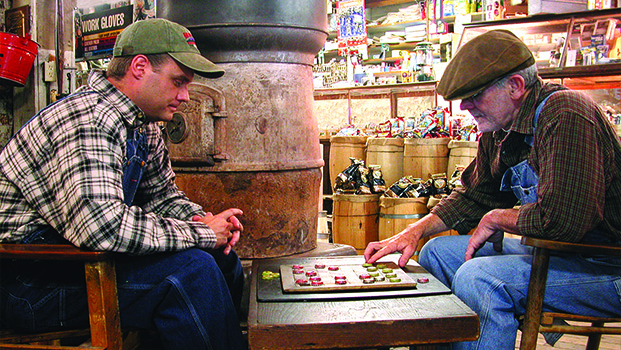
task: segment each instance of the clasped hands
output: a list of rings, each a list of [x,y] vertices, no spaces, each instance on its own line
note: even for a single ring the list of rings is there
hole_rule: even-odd
[[[243,230],[243,226],[237,217],[238,216],[243,214],[242,210],[235,208],[231,208],[214,215],[208,212],[204,217],[198,215],[192,216],[192,221],[199,221],[209,226],[216,236],[216,244],[215,249],[223,248],[224,254],[229,254],[235,244],[239,241],[240,235]]]

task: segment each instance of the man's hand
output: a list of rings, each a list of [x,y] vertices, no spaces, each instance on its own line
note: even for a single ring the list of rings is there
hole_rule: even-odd
[[[396,235],[381,241],[369,243],[364,252],[365,262],[372,263],[387,255],[394,252],[401,252],[402,254],[398,262],[399,266],[404,267],[416,251],[419,238],[414,234],[406,229],[405,230]]]
[[[487,213],[481,220],[478,226],[473,233],[470,239],[465,255],[465,259],[466,261],[474,257],[477,251],[487,242],[491,242],[495,251],[501,252],[505,232],[512,233],[517,233],[517,220],[518,210],[514,209],[496,209]]]
[[[391,253],[398,252],[402,254],[398,262],[399,266],[404,267],[410,258],[415,254],[420,238],[440,232],[448,230],[448,227],[443,223],[439,217],[433,214],[429,214],[420,220],[412,224],[408,225],[408,227],[398,234],[382,241],[369,243],[364,252],[365,260],[369,263],[374,263],[382,257]]]
[[[211,213],[207,213],[205,217],[196,216],[192,217],[192,221],[200,221],[207,225],[213,230],[216,235],[216,244],[215,248],[218,249],[224,247],[223,253],[229,254],[235,244],[239,241],[240,235],[243,230],[243,227],[237,216],[243,214],[242,210],[235,208],[230,208],[218,214],[214,215]]]

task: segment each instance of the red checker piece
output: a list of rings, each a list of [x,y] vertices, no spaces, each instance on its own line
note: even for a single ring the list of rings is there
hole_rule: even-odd
[[[429,279],[425,277],[421,277],[417,279],[417,282],[422,283],[428,283],[429,281]]]
[[[297,279],[296,282],[299,286],[306,286],[310,285],[310,282],[308,280],[304,279]]]
[[[328,269],[330,271],[338,271],[339,269],[339,267],[337,266],[329,266]]]
[[[335,279],[335,284],[339,285],[343,285],[347,284],[347,280],[345,279]]]
[[[293,274],[304,274],[304,270],[302,269],[295,269],[291,272],[293,272]]]
[[[309,277],[315,276],[317,275],[317,271],[311,270],[306,272],[306,276]]]
[[[315,263],[315,268],[318,269],[323,269],[327,266],[325,264],[317,263],[316,265]]]
[[[360,274],[359,277],[361,280],[365,280],[366,279],[371,278],[371,275],[367,273],[362,273],[364,274]]]
[[[303,269],[303,266],[298,264],[296,264],[291,267],[294,269]]]
[[[323,282],[319,280],[320,281],[311,281],[311,285],[314,286],[319,286],[323,285]]]

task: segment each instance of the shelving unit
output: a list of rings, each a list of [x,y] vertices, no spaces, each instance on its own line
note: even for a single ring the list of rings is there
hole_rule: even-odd
[[[495,29],[505,29],[510,30],[525,41],[536,57],[545,56],[545,52],[549,50],[552,38],[563,38],[564,41],[560,53],[560,57],[556,65],[552,65],[544,60],[537,61],[540,76],[544,79],[558,79],[564,84],[573,89],[604,89],[619,88],[621,81],[621,59],[607,63],[602,63],[587,65],[570,65],[568,58],[569,50],[579,50],[586,38],[582,38],[581,31],[585,28],[593,27],[598,23],[612,21],[616,28],[621,27],[621,9],[616,9],[596,10],[559,14],[552,14],[538,15],[521,18],[464,24],[464,31],[460,41],[460,46],[474,37],[484,32]],[[541,39],[537,43],[537,38]]]
[[[325,88],[315,89],[314,94],[314,100],[347,99],[350,104],[352,99],[366,99],[389,98],[391,107],[391,118],[397,118],[397,109],[398,99],[404,97],[430,96],[434,96],[435,103],[437,104],[436,86],[437,81],[430,81],[426,82],[421,82],[401,84],[383,85],[362,86],[342,88]]]

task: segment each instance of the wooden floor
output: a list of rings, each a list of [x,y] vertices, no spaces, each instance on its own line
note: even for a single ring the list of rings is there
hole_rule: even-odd
[[[583,336],[571,335],[563,335],[554,347],[547,344],[544,339],[543,336],[539,335],[537,350],[546,350],[544,349],[553,350],[584,350],[586,346],[586,342],[587,338]],[[621,350],[621,335],[603,335],[600,345],[600,350]],[[517,340],[515,350],[519,349],[519,345],[521,333],[518,332]],[[615,326],[621,326],[621,323]]]
[[[563,335],[557,343],[553,346],[548,345],[545,341],[542,335],[539,335],[538,341],[537,350],[585,350],[586,346],[586,337],[573,335]],[[603,335],[600,345],[600,350],[621,350],[621,335]],[[521,332],[518,331],[515,350],[519,350]],[[410,347],[398,347],[396,348],[390,348],[390,350],[410,350]],[[619,324],[615,326],[621,326],[621,324]]]

